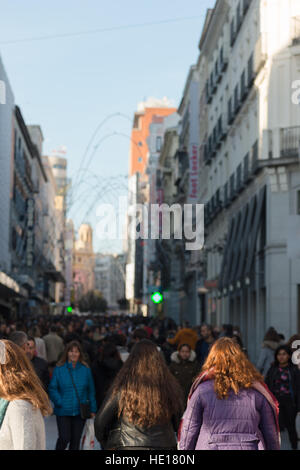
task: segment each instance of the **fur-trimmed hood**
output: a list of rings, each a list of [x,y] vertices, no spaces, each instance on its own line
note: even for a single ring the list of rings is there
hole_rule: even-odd
[[[173,353],[172,354],[170,358],[172,360],[170,361],[178,364],[182,362],[180,358],[179,357],[179,352],[177,351]],[[194,362],[196,359],[196,355],[195,351],[191,350],[191,352],[190,357],[188,361],[190,362]]]

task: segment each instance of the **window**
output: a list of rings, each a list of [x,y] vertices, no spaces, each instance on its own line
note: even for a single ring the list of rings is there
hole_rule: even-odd
[[[245,70],[244,70],[241,76],[241,99],[244,100],[246,96],[246,74]]]
[[[232,48],[235,42],[236,37],[235,28],[235,23],[234,19],[232,19],[231,26],[231,46]]]
[[[237,7],[236,13],[236,17],[237,31],[240,29],[242,21],[241,13],[240,2]]]
[[[240,86],[236,85],[234,93],[234,108],[236,113],[239,109],[240,102],[239,97],[239,87]]]
[[[254,66],[253,53],[252,53],[248,61],[248,86],[250,87],[252,84],[254,80]]]
[[[232,104],[232,98],[230,98],[228,102],[228,125],[230,125],[233,121]]]
[[[138,160],[139,163],[143,162],[142,161],[142,157],[139,157]]]
[[[161,151],[162,138],[159,135],[156,139],[156,151],[159,152]]]

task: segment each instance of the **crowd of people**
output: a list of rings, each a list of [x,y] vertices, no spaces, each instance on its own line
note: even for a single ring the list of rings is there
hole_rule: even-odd
[[[300,336],[295,335],[288,341],[272,327],[266,333],[258,360],[255,365],[250,362],[238,327],[227,325],[217,328],[206,324],[193,328],[187,323],[178,327],[172,319],[153,319],[136,316],[81,316],[73,315],[51,316],[40,315],[19,321],[0,321],[0,449],[46,449],[44,416],[55,414],[58,434],[55,450],[79,450],[86,419],[94,419],[95,434],[103,449],[179,449],[183,450],[206,449],[280,449],[280,431],[287,429],[292,449],[297,449],[296,417],[300,410],[300,372],[298,366],[292,361]]]

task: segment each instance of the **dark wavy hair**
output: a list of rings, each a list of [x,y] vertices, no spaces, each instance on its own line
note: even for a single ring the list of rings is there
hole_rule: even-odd
[[[128,358],[119,372],[114,381],[110,391],[114,395],[118,395],[119,399],[118,416],[126,418],[132,424],[145,428],[160,424],[166,424],[171,420],[173,416],[184,412],[183,401],[183,395],[179,384],[168,368],[162,356],[157,347],[152,341],[143,339],[134,345]]]
[[[78,349],[80,354],[78,362],[79,362],[86,366],[87,367],[89,367],[88,363],[85,360],[85,358],[83,350],[81,345],[78,341],[74,340],[67,344],[63,353],[57,364],[57,366],[61,366],[65,364],[68,360],[68,352],[74,348]]]
[[[291,366],[292,362],[292,353],[293,353],[291,349],[288,345],[280,345],[275,351],[274,356],[274,360],[273,364],[278,367],[279,365],[279,363],[277,357],[280,351],[284,350],[289,356],[289,363]]]

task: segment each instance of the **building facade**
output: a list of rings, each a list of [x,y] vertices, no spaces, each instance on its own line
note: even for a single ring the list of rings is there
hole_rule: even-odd
[[[77,304],[80,298],[89,292],[95,290],[95,280],[94,273],[95,257],[93,249],[93,232],[92,227],[88,224],[82,224],[79,229],[78,238],[75,242],[75,247],[73,261],[73,282],[75,293],[75,303]]]
[[[216,2],[215,9],[208,14],[199,46],[200,54],[197,66],[199,75],[201,112],[199,132],[200,136],[200,182],[202,201],[206,203],[205,217],[206,239],[205,245],[207,302],[207,321],[214,324],[231,323],[240,327],[251,358],[255,359],[265,331],[271,325],[287,337],[300,330],[300,265],[299,252],[292,257],[289,253],[291,241],[295,235],[295,227],[300,225],[298,203],[300,183],[299,151],[300,135],[300,107],[292,103],[292,83],[299,78],[300,66],[299,30],[296,26],[300,16],[300,5],[298,1],[231,0]]]
[[[115,310],[119,309],[118,301],[125,298],[125,255],[97,254],[95,258],[95,289],[101,292],[103,298],[107,301],[108,309]]]

